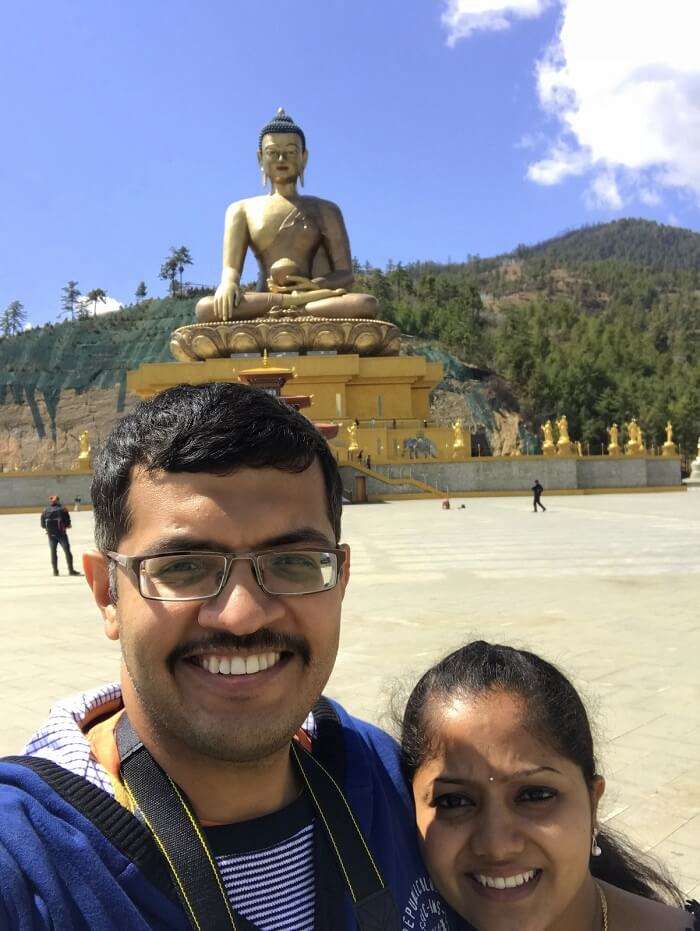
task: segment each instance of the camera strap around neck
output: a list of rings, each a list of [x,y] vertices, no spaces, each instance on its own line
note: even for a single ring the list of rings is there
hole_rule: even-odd
[[[120,772],[127,792],[168,864],[177,890],[192,927],[198,931],[225,931],[255,931],[254,926],[234,910],[230,902],[216,862],[190,803],[184,793],[153,758],[139,738],[124,711],[114,731],[120,758]],[[380,928],[384,931],[399,931],[399,921],[396,907],[341,788],[321,763],[294,741],[291,747],[292,757],[335,857],[337,867],[350,894],[358,931],[369,931]]]

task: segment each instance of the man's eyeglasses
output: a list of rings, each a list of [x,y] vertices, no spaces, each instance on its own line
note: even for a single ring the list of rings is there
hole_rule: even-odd
[[[314,549],[293,549],[241,554],[190,551],[148,556],[126,556],[109,550],[106,555],[128,572],[137,583],[143,598],[160,601],[190,601],[210,599],[218,596],[226,584],[233,564],[236,560],[249,560],[258,585],[266,594],[289,596],[317,593],[332,589],[338,582],[347,552],[341,549],[318,550]]]

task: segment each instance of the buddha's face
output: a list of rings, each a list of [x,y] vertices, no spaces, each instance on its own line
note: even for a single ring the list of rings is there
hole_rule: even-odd
[[[263,138],[261,148],[258,154],[259,164],[273,184],[296,180],[307,165],[308,152],[302,149],[301,138],[295,133],[268,133]]]

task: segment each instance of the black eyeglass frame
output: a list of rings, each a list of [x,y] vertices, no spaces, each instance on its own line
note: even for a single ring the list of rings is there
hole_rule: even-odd
[[[336,587],[341,577],[347,554],[346,549],[329,547],[307,547],[296,549],[278,549],[237,554],[213,551],[193,550],[176,551],[135,556],[128,556],[112,551],[106,551],[105,555],[115,563],[124,569],[137,585],[140,594],[144,599],[162,602],[175,602],[207,601],[219,596],[228,582],[232,566],[235,561],[246,560],[251,562],[255,579],[262,591],[273,597],[293,597],[303,595],[324,593]],[[164,557],[195,556],[216,556],[225,558],[225,568],[219,588],[215,593],[205,596],[192,596],[180,598],[163,597],[144,594],[141,584],[141,565],[145,560]],[[294,553],[325,553],[334,555],[336,559],[336,579],[333,585],[312,591],[283,593],[270,591],[264,584],[260,562],[265,556]]]

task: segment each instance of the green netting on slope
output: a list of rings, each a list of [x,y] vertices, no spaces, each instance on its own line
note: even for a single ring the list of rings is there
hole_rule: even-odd
[[[173,361],[168,348],[170,333],[176,328],[194,321],[194,299],[181,300],[165,299],[134,306],[115,313],[92,318],[47,325],[12,337],[0,339],[0,403],[22,403],[35,392],[41,392],[47,404],[55,408],[62,390],[71,389],[81,392],[91,387],[106,388],[123,383],[127,371],[149,362]]]
[[[464,397],[475,423],[481,424],[490,430],[496,429],[494,405],[486,397],[482,380],[486,374],[485,370],[466,364],[435,344],[421,342],[411,345],[411,353],[425,357],[428,361],[441,363],[443,367],[443,380],[438,387],[453,391],[457,391]]]

